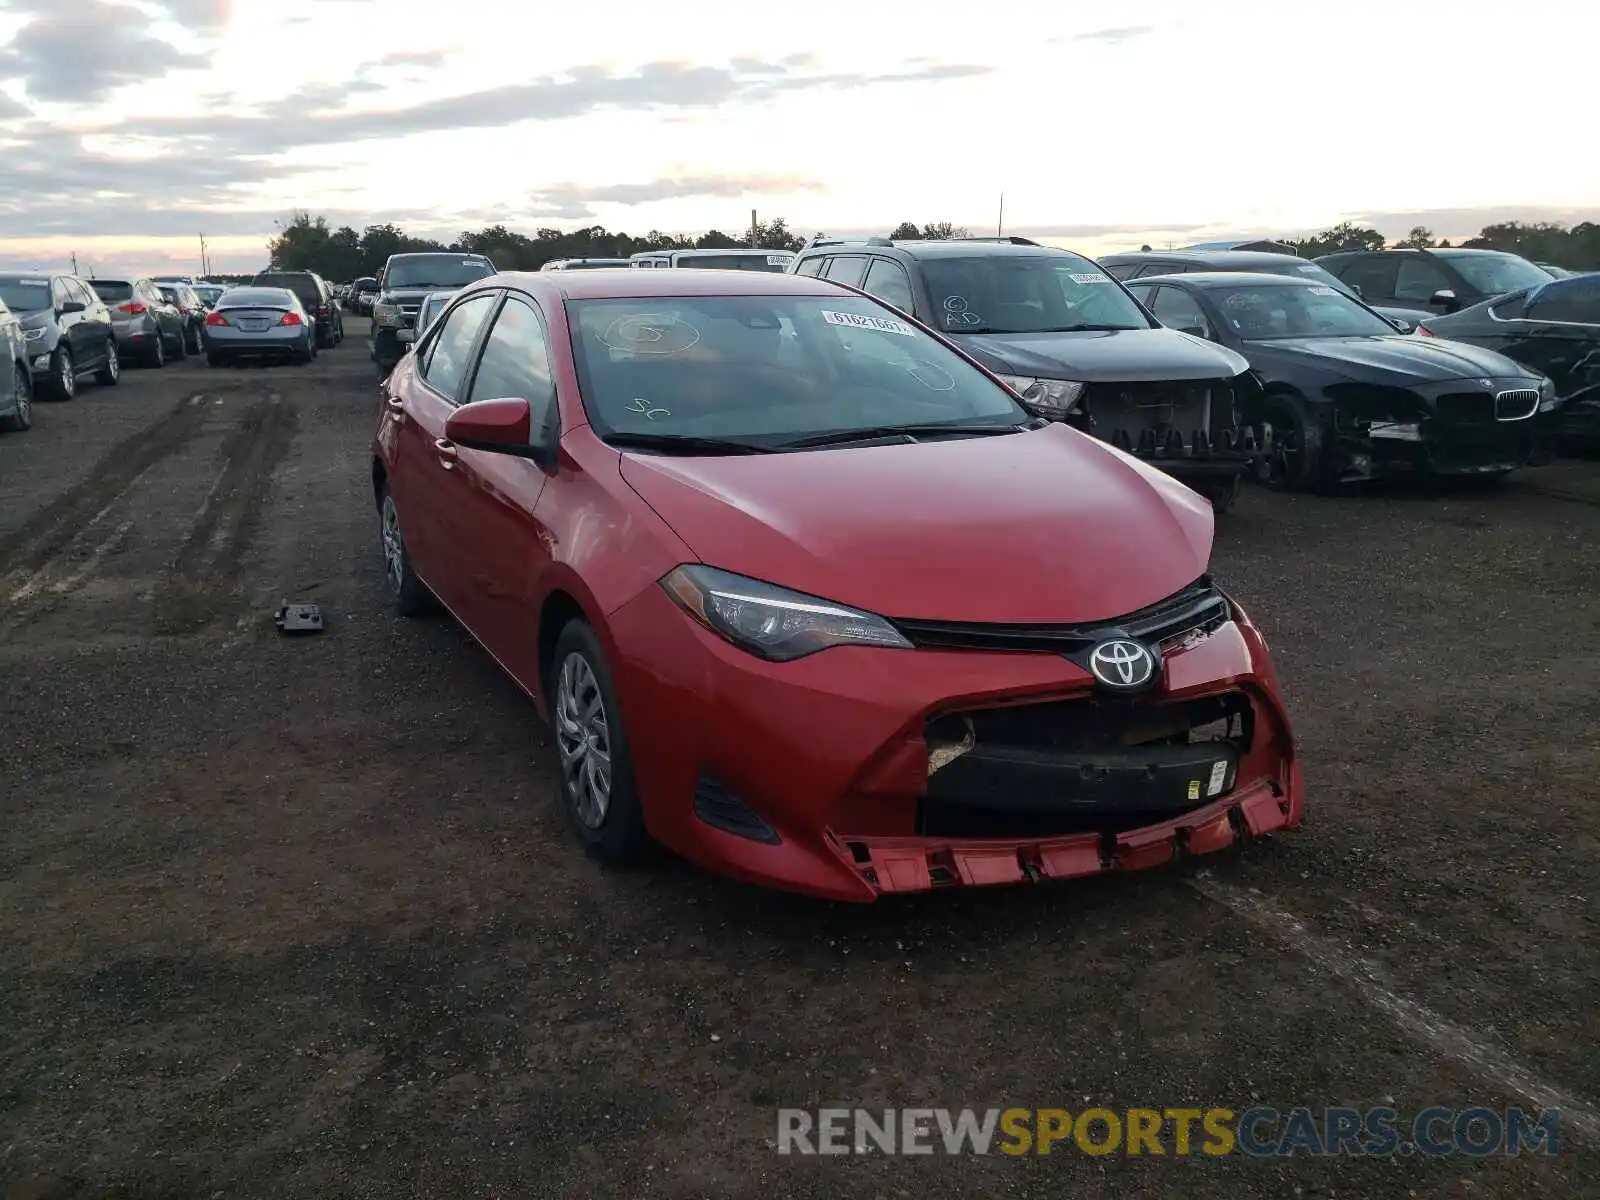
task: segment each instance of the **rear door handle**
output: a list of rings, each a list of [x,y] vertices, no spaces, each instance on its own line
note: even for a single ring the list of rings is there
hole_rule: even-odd
[[[457,458],[457,450],[454,444],[446,439],[435,439],[435,450],[439,456],[440,465],[447,470],[453,469]]]

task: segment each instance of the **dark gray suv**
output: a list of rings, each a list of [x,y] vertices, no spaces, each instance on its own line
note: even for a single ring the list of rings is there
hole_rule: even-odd
[[[401,329],[414,329],[419,311],[426,297],[433,292],[453,292],[497,272],[494,263],[484,255],[440,252],[393,254],[387,261],[379,280],[379,292],[372,309],[373,332],[372,353],[380,378],[386,378],[409,348],[398,336]]]
[[[0,297],[18,318],[23,331],[30,368],[40,396],[69,401],[76,396],[79,378],[92,372],[97,381],[108,386],[117,383],[121,374],[115,334],[108,308],[83,280],[69,274],[31,273],[0,273]]]

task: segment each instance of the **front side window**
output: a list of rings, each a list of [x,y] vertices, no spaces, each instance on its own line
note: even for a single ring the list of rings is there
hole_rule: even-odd
[[[584,403],[590,422],[602,437],[619,435],[740,440],[771,446],[811,437],[885,426],[924,425],[1011,425],[1029,420],[1014,396],[958,355],[892,311],[868,299],[841,293],[834,296],[730,296],[568,301],[567,308]]]
[[[390,263],[383,282],[386,289],[422,289],[427,288],[458,289],[495,273],[493,265],[483,260],[454,255],[440,254],[397,259]]]
[[[1150,328],[1148,319],[1119,284],[1090,260],[1066,252],[1050,255],[966,255],[930,258],[922,267],[938,324],[946,333],[1026,333]]]
[[[1437,291],[1451,289],[1450,279],[1431,261],[1417,257],[1406,257],[1400,261],[1394,297],[1399,300],[1426,305]]]
[[[825,260],[822,256],[812,256],[802,260],[795,269],[794,273],[805,276],[814,277],[818,275]]]
[[[547,332],[532,305],[513,295],[506,301],[488,335],[467,399],[471,401],[500,398],[517,398],[529,401],[534,428],[539,429],[547,416],[555,398]]]
[[[1394,298],[1398,263],[1393,255],[1371,255],[1348,260],[1332,269],[1346,285],[1360,289],[1362,296],[1370,302],[1375,299]]]
[[[1482,296],[1496,296],[1523,288],[1541,285],[1550,281],[1549,274],[1527,260],[1512,254],[1495,252],[1491,253],[1466,253],[1442,257]]]
[[[1151,311],[1162,324],[1169,328],[1192,333],[1198,336],[1209,338],[1213,336],[1210,325],[1197,301],[1187,293],[1174,286],[1163,286],[1156,289]]]
[[[496,297],[496,293],[488,291],[464,301],[441,319],[442,323],[426,351],[421,373],[423,377],[434,390],[449,398],[455,397],[469,365],[469,356]]]
[[[1243,340],[1267,340],[1301,337],[1350,337],[1393,336],[1396,328],[1331,285],[1248,285],[1212,287],[1207,293],[1230,329]]]
[[[882,258],[874,258],[868,271],[863,286],[864,290],[903,312],[912,313],[914,306],[910,281],[904,269],[897,262]]]

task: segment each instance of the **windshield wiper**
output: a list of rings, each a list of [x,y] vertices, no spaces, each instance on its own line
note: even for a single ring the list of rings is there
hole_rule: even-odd
[[[889,425],[856,429],[837,430],[778,443],[775,448],[785,450],[818,447],[904,435],[912,437],[951,435],[989,436],[1022,432],[1029,428],[1028,424],[981,425],[943,423],[939,424],[923,424]]]
[[[745,441],[712,437],[619,431],[606,434],[604,439],[607,443],[619,448],[654,449],[679,452],[685,454],[760,454],[773,452],[770,447]]]
[[[1047,328],[1028,331],[1035,333],[1085,332],[1130,331],[1148,327],[1119,324],[1104,324],[1084,323],[1066,326]]]

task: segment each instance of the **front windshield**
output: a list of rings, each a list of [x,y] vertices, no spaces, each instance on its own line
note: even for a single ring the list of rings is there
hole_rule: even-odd
[[[1503,253],[1474,253],[1442,256],[1471,286],[1484,295],[1496,296],[1515,290],[1548,282],[1551,277],[1547,272],[1519,256]]]
[[[1234,333],[1243,340],[1266,340],[1300,337],[1348,337],[1387,336],[1396,334],[1396,328],[1336,288],[1323,285],[1256,285],[1210,287],[1208,294]]]
[[[1065,252],[1051,255],[968,255],[928,258],[923,264],[923,273],[943,332],[953,334],[1050,332],[1083,329],[1142,329],[1152,327],[1138,306],[1111,277],[1089,260]]]
[[[391,264],[385,278],[384,286],[391,289],[436,287],[443,288],[459,288],[495,273],[494,267],[486,261],[452,255],[429,255],[419,257],[398,259]]]
[[[678,257],[676,265],[681,268],[737,270],[784,273],[793,256],[788,254],[770,254],[763,252],[699,255],[683,255]]]
[[[567,306],[582,392],[590,421],[602,437],[635,436],[727,439],[771,446],[821,435],[886,427],[949,425],[992,428],[1018,425],[1031,419],[1011,394],[933,338],[869,299],[842,293],[836,296],[730,296],[568,301]]]
[[[0,280],[0,298],[12,312],[27,312],[44,310],[52,308],[49,282],[47,278],[14,277]]]

